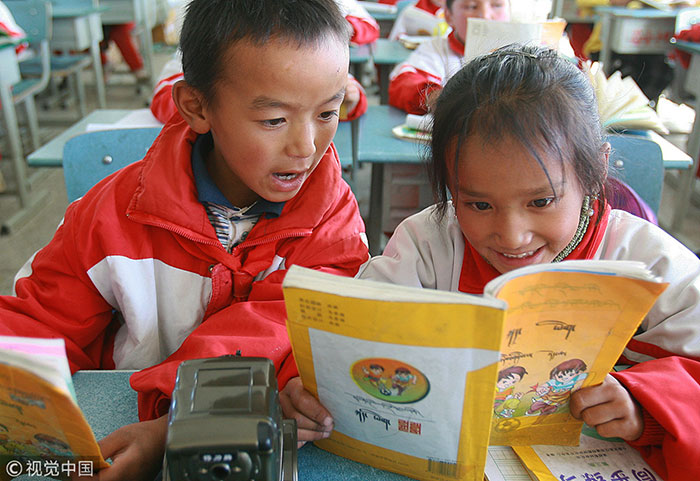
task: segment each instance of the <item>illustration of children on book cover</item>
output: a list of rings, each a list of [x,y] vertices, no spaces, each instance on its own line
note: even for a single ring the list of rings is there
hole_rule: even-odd
[[[465,396],[469,397],[468,374],[498,362],[498,351],[467,348],[438,348],[399,345],[350,338],[321,330],[309,329],[309,337],[314,360],[314,368],[319,398],[334,416],[335,426],[334,431],[351,438],[408,455],[449,464],[457,462],[460,434]]]
[[[644,306],[653,301],[655,294],[649,291],[644,284],[624,284],[619,277],[602,275],[584,278],[572,271],[566,280],[550,281],[548,273],[543,273],[536,282],[517,284],[518,279],[508,283],[498,296],[508,302],[509,308],[507,312],[494,400],[490,445],[566,444],[573,445],[578,443],[582,423],[570,416],[569,401],[572,392],[586,385],[599,383],[611,369],[645,313]]]
[[[84,460],[94,471],[107,465],[102,458],[89,426],[82,424],[83,419],[78,408],[64,393],[34,374],[4,363],[0,363],[0,409],[0,465],[4,467],[9,462],[22,463],[23,468],[30,465],[32,461],[43,460],[47,463],[51,462],[71,460],[75,461]]]

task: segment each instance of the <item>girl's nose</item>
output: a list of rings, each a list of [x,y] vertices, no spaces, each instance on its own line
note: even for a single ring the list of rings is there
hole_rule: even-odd
[[[532,238],[532,231],[527,219],[514,213],[505,213],[499,216],[494,225],[494,230],[498,238],[498,243],[501,248],[514,251],[530,245]]]

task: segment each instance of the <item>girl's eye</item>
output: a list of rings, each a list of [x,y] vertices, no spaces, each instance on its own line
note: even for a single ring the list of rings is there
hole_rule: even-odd
[[[540,208],[545,207],[551,204],[554,200],[553,198],[549,197],[550,198],[545,198],[534,200],[532,203],[533,206]]]
[[[262,122],[265,126],[270,127],[277,127],[281,125],[285,122],[285,118],[275,118],[277,119],[273,119],[263,120]]]
[[[490,204],[486,202],[472,202],[468,204],[474,209],[480,211],[484,211],[490,208]]]
[[[334,110],[323,112],[320,115],[321,119],[326,120],[332,120],[332,118],[338,116],[338,111]]]

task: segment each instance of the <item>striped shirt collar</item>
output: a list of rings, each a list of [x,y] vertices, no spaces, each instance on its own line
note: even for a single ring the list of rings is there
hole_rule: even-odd
[[[207,155],[213,148],[213,138],[210,132],[198,136],[193,146],[191,158],[195,184],[198,194],[198,200],[202,203],[206,202],[219,205],[224,206],[230,209],[241,209],[247,206],[233,206],[230,202],[219,189],[211,178],[206,168],[205,159]],[[245,213],[248,215],[258,215],[265,214],[267,218],[279,217],[284,207],[285,202],[271,202],[261,198],[252,205]]]

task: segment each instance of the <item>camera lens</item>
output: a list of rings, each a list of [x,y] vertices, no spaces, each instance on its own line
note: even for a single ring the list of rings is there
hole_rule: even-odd
[[[231,471],[230,466],[224,463],[214,465],[210,468],[210,472],[213,478],[216,479],[222,480],[227,478]]]

